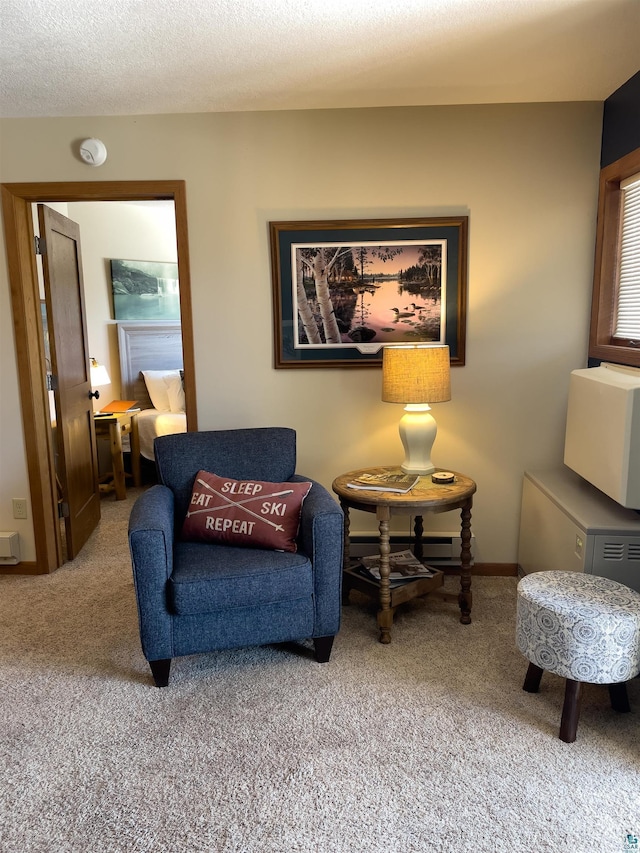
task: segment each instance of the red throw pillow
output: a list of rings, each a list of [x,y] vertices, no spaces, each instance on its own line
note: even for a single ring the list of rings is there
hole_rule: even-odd
[[[302,504],[312,486],[311,482],[288,482],[240,481],[223,477],[201,470],[196,476],[188,510],[182,529],[182,539],[189,541],[196,540],[236,546],[260,548],[295,552]]]

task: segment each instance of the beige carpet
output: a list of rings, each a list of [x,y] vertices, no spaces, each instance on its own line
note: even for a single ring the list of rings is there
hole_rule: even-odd
[[[629,684],[633,713],[621,716],[610,709],[606,688],[587,686],[576,742],[570,746],[557,739],[563,688],[560,678],[546,675],[538,696],[521,691],[526,664],[514,646],[515,578],[474,578],[473,625],[459,625],[455,598],[456,578],[447,580],[448,597],[437,594],[410,605],[397,616],[391,645],[378,644],[373,610],[362,598],[343,610],[343,627],[328,665],[316,664],[307,646],[257,648],[177,659],[168,689],[155,689],[140,650],[126,539],[126,521],[135,490],[126,502],[103,501],[103,522],[79,558],[50,577],[0,577],[1,853],[143,851],[244,853],[466,851],[616,853],[628,849],[627,832],[640,838],[640,679]]]

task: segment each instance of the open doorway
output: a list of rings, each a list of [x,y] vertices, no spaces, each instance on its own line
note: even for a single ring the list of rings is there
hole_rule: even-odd
[[[131,201],[171,200],[175,206],[177,257],[180,286],[180,309],[182,328],[185,406],[188,430],[197,430],[192,319],[187,230],[185,185],[183,181],[119,182],[2,184],[2,198],[17,353],[20,392],[35,538],[36,564],[30,569],[34,573],[52,572],[62,564],[57,544],[58,534],[57,490],[50,432],[44,346],[39,330],[41,318],[31,205],[36,202]]]

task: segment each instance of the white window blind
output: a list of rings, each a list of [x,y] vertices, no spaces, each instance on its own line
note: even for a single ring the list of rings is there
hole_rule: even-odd
[[[620,187],[623,194],[622,211],[622,226],[619,271],[616,327],[614,333],[615,337],[640,341],[640,172],[621,182]]]

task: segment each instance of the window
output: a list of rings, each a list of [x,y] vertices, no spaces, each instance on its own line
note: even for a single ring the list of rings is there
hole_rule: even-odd
[[[601,170],[595,260],[595,268],[589,356],[594,359],[640,366],[640,148]]]
[[[617,310],[616,323],[614,335],[616,339],[631,339],[640,340],[640,173],[621,182],[622,200],[621,204],[622,208]]]

